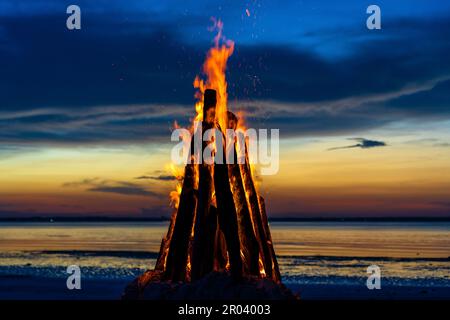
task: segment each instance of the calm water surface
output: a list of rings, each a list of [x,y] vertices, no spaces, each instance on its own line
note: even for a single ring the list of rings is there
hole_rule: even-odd
[[[407,285],[413,282],[421,281],[428,286],[450,286],[450,222],[425,223],[349,222],[272,222],[271,227],[272,235],[285,283],[339,283],[359,281],[367,277],[366,267],[373,264],[379,265],[382,269],[383,276],[395,285]],[[122,223],[0,223],[0,276],[11,274],[36,274],[49,277],[58,276],[68,265],[76,264],[83,268],[88,276],[96,278],[106,277],[110,278],[133,277],[145,270],[153,267],[162,238],[167,230],[168,222],[152,222]]]

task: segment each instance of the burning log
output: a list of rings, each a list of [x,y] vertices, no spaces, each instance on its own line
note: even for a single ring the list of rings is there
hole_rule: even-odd
[[[228,171],[231,188],[237,213],[239,237],[241,244],[241,252],[243,260],[244,274],[258,275],[260,274],[259,265],[259,246],[253,228],[250,214],[239,165],[237,163],[237,157],[235,141],[228,141],[227,144],[230,148],[233,159],[228,159],[232,157],[229,153],[226,161],[233,160],[231,164],[228,164]],[[228,121],[228,129],[236,130],[237,118],[233,113],[228,111],[227,113]]]
[[[258,243],[262,260],[263,266],[265,273],[268,277],[272,277],[272,262],[269,249],[267,245],[266,235],[264,231],[264,227],[262,222],[260,208],[259,209],[258,196],[253,179],[249,162],[247,156],[245,164],[239,164],[241,172],[243,182],[247,197],[247,201],[250,209],[251,217],[254,230]]]
[[[217,216],[215,210],[210,210],[212,205],[213,188],[212,171],[213,167],[211,165],[201,164],[199,171],[199,177],[198,204],[194,229],[194,237],[192,249],[191,270],[191,279],[195,280],[212,271],[214,266],[214,247],[216,235],[217,223]]]
[[[165,266],[171,238],[172,238],[175,223],[174,223],[176,216],[176,210],[172,215],[168,231],[166,236],[162,239],[157,261],[155,266],[155,270],[162,271],[164,271]]]
[[[194,280],[198,279],[210,272],[214,270],[216,236],[217,230],[217,212],[220,216],[219,210],[211,210],[212,206],[214,189],[217,195],[217,188],[215,188],[216,179],[213,180],[213,174],[215,177],[215,165],[207,164],[203,161],[199,166],[199,188],[198,193],[199,197],[194,232],[194,237],[192,249],[191,272],[191,279]],[[203,113],[202,136],[209,129],[214,128],[216,100],[216,92],[209,89],[205,91]],[[202,151],[206,149],[211,142],[202,142]],[[226,232],[224,237],[228,238]]]
[[[169,245],[165,244],[163,245],[168,246],[168,251],[165,266],[165,271],[164,278],[180,281],[185,280],[186,276],[186,270],[188,255],[188,246],[193,224],[197,200],[194,189],[195,177],[195,171],[194,164],[187,164],[185,168],[185,172],[179,204],[174,223],[172,220],[171,227],[173,223],[173,234],[165,241],[170,241]],[[158,262],[161,260],[158,257]]]
[[[259,247],[258,242],[255,236],[253,228],[244,188],[241,176],[240,169],[238,164],[233,164],[228,167],[230,178],[230,182],[233,193],[234,201],[236,208],[238,220],[238,231],[242,249],[244,272],[248,274],[257,275],[260,273],[259,266]]]
[[[265,202],[263,198],[264,197],[258,196],[260,212],[261,212],[262,223],[264,227],[264,231],[266,240],[266,244],[269,249],[269,252],[272,264],[272,279],[276,282],[281,282],[281,276],[273,245],[268,221],[265,206]]]
[[[216,164],[214,167],[214,186],[215,186],[220,226],[223,231],[225,237],[228,253],[232,277],[236,278],[240,278],[242,274],[241,246],[238,231],[238,223],[236,210],[232,193],[230,187],[228,173],[228,169],[226,164]]]
[[[228,260],[228,258],[226,242],[224,234],[219,225],[219,228],[217,229],[216,238],[215,252],[214,256],[215,256],[214,270],[217,271],[225,271],[227,266]]]

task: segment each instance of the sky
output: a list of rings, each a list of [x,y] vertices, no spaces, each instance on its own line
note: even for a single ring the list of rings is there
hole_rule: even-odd
[[[417,0],[401,1],[255,1],[165,1],[137,0],[120,1],[2,0],[0,4],[0,217],[73,216],[169,217],[171,212],[169,194],[175,183],[167,169],[173,144],[170,139],[174,121],[187,126],[195,113],[193,80],[200,72],[207,50],[212,46],[211,17],[220,18],[224,24],[224,35],[235,42],[235,50],[228,63],[227,75],[230,110],[243,112],[248,127],[280,129],[280,168],[278,174],[260,177],[259,188],[265,199],[269,217],[450,217],[450,2]],[[81,30],[68,30],[66,9],[71,3],[81,7]],[[376,3],[381,9],[381,30],[368,30],[366,7]]]

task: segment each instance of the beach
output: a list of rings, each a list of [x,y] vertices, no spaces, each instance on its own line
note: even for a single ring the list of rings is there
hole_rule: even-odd
[[[305,300],[366,299],[391,300],[416,299],[450,299],[450,223],[445,222],[272,222],[270,226],[284,284]],[[119,299],[126,285],[145,270],[153,268],[161,239],[167,229],[167,222],[89,222],[41,223],[6,222],[0,224],[0,299],[102,300]],[[78,265],[81,271],[81,290],[68,290],[66,284],[68,274],[66,270],[69,265]],[[369,290],[366,285],[368,275],[367,268],[372,265],[378,266],[381,271],[381,289]]]

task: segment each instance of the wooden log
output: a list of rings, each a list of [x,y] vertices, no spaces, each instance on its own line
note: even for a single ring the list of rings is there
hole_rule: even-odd
[[[214,270],[217,271],[224,271],[226,268],[228,261],[228,257],[225,237],[223,232],[220,228],[220,224],[216,231],[215,250],[214,257],[215,255]],[[213,209],[217,210],[214,206]]]
[[[281,282],[281,275],[279,269],[279,267],[274,249],[270,230],[267,216],[265,206],[265,202],[263,197],[260,196],[258,197],[259,201],[259,205],[262,219],[262,223],[263,225],[266,238],[267,245],[269,248],[270,255],[272,263],[272,279],[276,282]]]
[[[228,168],[227,164],[214,164],[214,184],[217,204],[220,227],[224,234],[226,242],[230,266],[231,275],[236,279],[240,279],[242,276],[242,263],[238,230],[238,224],[236,210],[234,202],[233,195],[231,191],[228,173]]]
[[[213,193],[213,182],[212,175],[213,165],[201,164],[199,167],[199,179],[198,204],[194,228],[194,237],[192,249],[191,270],[191,280],[194,281],[199,279],[203,276],[212,271],[214,267],[214,249],[217,224],[217,216],[214,210],[210,210]]]
[[[252,275],[259,275],[259,246],[253,228],[243,183],[239,165],[235,162],[228,165],[228,170],[230,183],[237,215],[238,227],[238,231],[242,256],[244,273]]]
[[[166,263],[167,253],[168,242],[166,241],[166,237],[162,239],[158,256],[154,269],[160,271],[164,271],[165,263]]]
[[[155,270],[162,271],[164,271],[165,266],[168,252],[169,251],[170,241],[172,237],[177,213],[177,210],[175,210],[172,215],[170,221],[169,227],[166,236],[162,239],[158,256],[155,266]]]
[[[196,206],[197,206],[197,199],[194,188],[195,169],[194,164],[186,164],[185,171],[180,199],[175,221],[173,233],[171,237],[165,267],[164,278],[176,281],[183,281],[186,277],[186,271],[188,252],[188,246],[193,224]]]
[[[247,199],[250,211],[253,226],[256,238],[258,242],[263,265],[266,276],[272,277],[272,263],[270,254],[270,250],[266,244],[267,243],[263,225],[262,222],[257,193],[251,172],[250,164],[247,156],[244,164],[239,164],[244,185],[245,190],[247,194]]]

